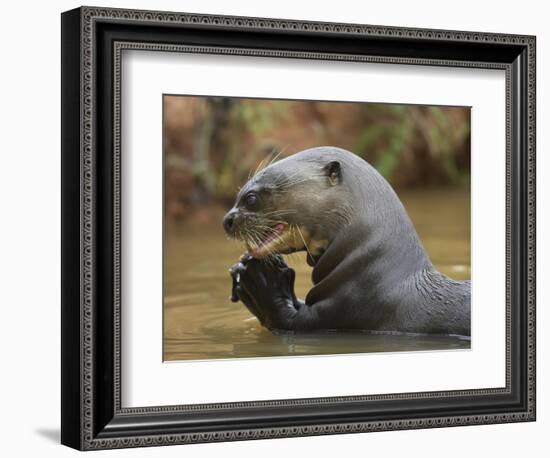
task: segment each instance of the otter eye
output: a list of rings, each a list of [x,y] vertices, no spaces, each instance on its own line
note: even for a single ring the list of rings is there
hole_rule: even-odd
[[[258,201],[258,199],[257,195],[253,193],[249,193],[245,198],[245,202],[247,207],[251,209],[253,209],[256,205]]]

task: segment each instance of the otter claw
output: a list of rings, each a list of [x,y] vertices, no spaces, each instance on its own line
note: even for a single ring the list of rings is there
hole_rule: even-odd
[[[240,257],[239,262],[243,264],[243,265],[246,263],[251,259],[253,259],[253,257],[247,252]]]
[[[229,298],[231,302],[237,302],[240,300],[236,291],[238,286],[239,286],[239,279],[237,279],[232,273],[232,285],[231,294]]]
[[[240,285],[241,273],[246,267],[241,263],[243,262],[239,262],[232,267],[228,270],[232,279],[232,285],[231,296],[228,298],[233,302],[238,302],[240,299],[237,293],[237,289]]]

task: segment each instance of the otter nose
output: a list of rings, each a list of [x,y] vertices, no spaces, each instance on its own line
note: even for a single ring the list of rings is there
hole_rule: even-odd
[[[233,235],[235,230],[237,215],[238,217],[238,211],[235,209],[231,209],[225,216],[223,220],[223,225],[225,230],[228,235]]]

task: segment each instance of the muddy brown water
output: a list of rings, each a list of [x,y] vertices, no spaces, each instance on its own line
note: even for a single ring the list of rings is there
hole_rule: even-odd
[[[244,251],[241,244],[226,239],[217,217],[206,223],[189,223],[181,225],[167,233],[165,240],[164,315],[164,361],[218,359],[245,357],[285,356],[400,351],[464,349],[470,347],[470,341],[452,336],[373,335],[368,333],[331,332],[285,335],[275,335],[263,328],[241,303],[232,303],[229,299],[231,284],[228,269]],[[457,280],[470,279],[470,212],[469,191],[461,189],[438,189],[429,191],[401,192],[400,196],[434,264],[440,271]],[[303,298],[311,287],[311,268],[305,263],[305,254],[294,254],[286,260],[297,271],[296,296]]]

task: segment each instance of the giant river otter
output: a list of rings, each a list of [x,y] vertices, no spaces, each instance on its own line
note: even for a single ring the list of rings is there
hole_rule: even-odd
[[[334,147],[319,147],[302,151],[270,165],[253,176],[239,191],[234,207],[224,216],[224,227],[227,234],[246,243],[248,251],[230,270],[233,281],[232,299],[242,301],[264,326],[273,331],[360,330],[470,335],[470,281],[454,281],[436,270],[429,259],[401,202],[387,181],[367,162],[350,152]],[[314,285],[303,302],[294,295],[295,272],[287,266],[280,255],[306,250],[308,263],[313,266],[312,277]]]

